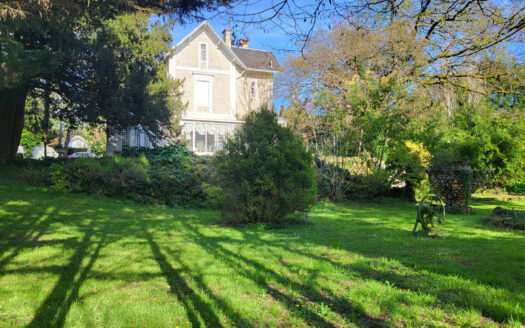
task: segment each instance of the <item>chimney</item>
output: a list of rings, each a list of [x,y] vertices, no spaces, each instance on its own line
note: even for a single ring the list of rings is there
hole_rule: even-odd
[[[228,26],[228,28],[225,28],[222,33],[223,33],[224,42],[225,42],[228,47],[231,47],[231,30]]]
[[[240,39],[239,42],[241,47],[244,48],[248,48],[249,42],[249,40],[247,39]]]

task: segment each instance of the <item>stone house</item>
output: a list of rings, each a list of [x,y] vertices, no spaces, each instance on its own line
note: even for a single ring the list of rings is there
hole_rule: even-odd
[[[273,75],[281,70],[281,66],[273,53],[268,51],[248,48],[249,40],[240,39],[240,47],[231,46],[231,30],[227,27],[222,33],[224,37],[220,37],[208,22],[204,21],[174,46],[168,56],[169,74],[172,78],[183,80],[183,102],[188,105],[180,120],[183,141],[189,148],[200,154],[212,153],[222,148],[225,140],[242,122],[246,114],[263,106],[273,107]],[[117,143],[115,151],[124,146],[151,146],[151,142],[140,128],[123,131]]]

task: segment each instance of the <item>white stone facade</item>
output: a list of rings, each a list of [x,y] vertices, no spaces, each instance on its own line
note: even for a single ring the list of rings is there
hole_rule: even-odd
[[[189,148],[200,154],[212,153],[222,148],[225,140],[241,124],[246,114],[263,106],[273,107],[273,77],[280,67],[276,59],[270,52],[252,49],[239,50],[231,46],[229,29],[223,31],[224,39],[219,36],[206,20],[175,45],[168,56],[169,74],[171,78],[183,80],[182,102],[187,104],[187,109],[183,114],[180,123],[182,127],[182,139]],[[151,147],[151,143],[140,128],[123,131],[115,140],[116,150],[125,146]],[[242,53],[244,61],[235,53]]]

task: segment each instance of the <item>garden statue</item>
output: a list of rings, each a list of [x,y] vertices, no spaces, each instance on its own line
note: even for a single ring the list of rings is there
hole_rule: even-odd
[[[416,234],[416,230],[419,223],[420,224],[426,236],[430,236],[434,235],[435,231],[434,220],[434,216],[438,216],[438,223],[440,224],[444,222],[445,218],[445,204],[442,200],[437,194],[431,192],[424,196],[421,201],[416,204],[417,208],[417,216],[415,224],[413,229],[413,233]]]

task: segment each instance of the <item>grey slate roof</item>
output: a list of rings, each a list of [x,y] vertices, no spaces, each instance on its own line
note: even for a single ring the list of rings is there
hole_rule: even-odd
[[[277,59],[273,53],[269,51],[259,50],[247,48],[235,47],[231,47],[231,50],[235,53],[248,69],[262,70],[273,71],[282,71],[282,68],[279,63]]]

